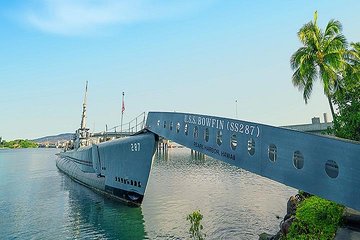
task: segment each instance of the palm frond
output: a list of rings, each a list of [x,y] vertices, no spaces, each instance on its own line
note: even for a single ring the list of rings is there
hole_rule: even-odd
[[[300,74],[300,69],[296,69],[292,76],[292,81],[293,85],[299,89],[299,91],[302,91],[304,87],[304,81]]]
[[[352,43],[349,45],[353,48],[347,51],[346,50],[345,56],[346,60],[350,63],[354,65],[360,65],[360,42],[356,43]]]
[[[306,55],[300,60],[302,60],[300,65],[299,66],[300,70],[300,74],[303,76],[315,75],[314,74],[313,72],[316,71],[316,68],[313,67],[316,66],[316,62],[314,56],[312,55]]]
[[[318,76],[316,66],[314,62],[310,61],[305,64],[299,65],[301,66],[297,69],[296,69],[292,77],[292,82],[294,86],[298,88],[298,90],[303,92],[303,97],[306,104],[310,97],[312,90],[313,83],[315,82]]]
[[[333,51],[335,52],[330,52],[324,55],[323,60],[323,64],[327,65],[328,66],[332,66],[330,67],[334,69],[337,71],[341,71],[339,70],[344,69],[344,65],[345,61],[343,61],[343,53],[338,51]]]
[[[353,49],[358,52],[360,52],[360,42],[355,42],[357,43],[352,43],[350,44]]]
[[[338,77],[337,71],[329,65],[324,64],[320,66],[319,67],[319,74],[322,81],[323,85],[324,94],[329,97],[330,96],[331,96],[335,88],[335,82],[337,81]]]
[[[310,98],[312,92],[313,86],[313,81],[312,81],[309,79],[307,79],[304,86],[303,93],[303,98],[306,104],[307,104],[307,103]]]
[[[347,41],[344,35],[342,34],[337,34],[337,35],[325,40],[324,43],[324,52],[342,51],[344,52],[348,45]]]
[[[339,91],[343,91],[345,87],[344,77],[342,75],[338,74],[337,73],[337,77],[335,81],[334,80],[334,84],[332,92],[334,93]]]
[[[297,33],[299,39],[302,44],[307,45],[312,41],[314,40],[314,36],[316,31],[316,26],[311,22],[310,22],[306,24],[298,31],[298,35]]]
[[[302,62],[303,62],[307,59],[312,55],[311,51],[312,50],[306,47],[300,47],[291,57],[290,62],[292,70],[294,70],[298,68]]]
[[[342,24],[338,21],[333,19],[329,21],[325,29],[324,36],[326,38],[332,38],[333,36],[338,34],[342,32]]]
[[[318,14],[317,9],[314,13],[314,22],[313,20],[315,26],[316,25],[317,25]]]

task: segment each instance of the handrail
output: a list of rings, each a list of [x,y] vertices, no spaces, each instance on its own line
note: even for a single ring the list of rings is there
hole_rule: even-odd
[[[116,130],[120,130],[120,134],[132,134],[144,129],[145,125],[146,118],[146,114],[147,113],[143,112],[130,121],[121,125],[117,125],[113,127],[106,130],[105,133],[109,133],[111,132],[115,133],[119,132]]]

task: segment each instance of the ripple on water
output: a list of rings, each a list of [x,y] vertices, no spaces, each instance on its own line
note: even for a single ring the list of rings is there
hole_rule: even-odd
[[[0,151],[0,177],[0,239],[115,239],[188,239],[189,224],[186,220],[186,216],[199,208],[204,216],[202,223],[208,239],[256,239],[262,231],[275,232],[278,228],[279,221],[275,216],[283,216],[286,210],[286,202],[289,196],[295,193],[295,190],[245,171],[210,158],[199,160],[192,158],[189,149],[170,149],[168,155],[156,155],[143,204],[140,208],[133,208],[108,199],[73,181],[58,171],[55,165],[55,150],[35,149],[37,150]]]

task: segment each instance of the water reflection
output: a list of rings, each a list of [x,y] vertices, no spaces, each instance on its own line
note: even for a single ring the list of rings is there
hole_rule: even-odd
[[[44,150],[46,149],[0,151],[0,239],[147,239],[188,239],[189,224],[185,216],[198,208],[204,216],[203,223],[206,239],[257,239],[260,232],[277,232],[280,220],[276,219],[276,215],[283,216],[286,210],[286,202],[289,196],[294,194],[295,190],[216,160],[193,153],[185,149],[170,149],[166,152],[160,152],[155,155],[148,185],[142,206],[137,209],[106,198],[75,182],[57,170],[55,163],[55,154],[57,150]]]
[[[230,165],[184,148],[185,149],[170,149],[166,152],[158,152],[155,157],[149,183],[142,207],[145,221],[145,229],[150,239],[187,239],[188,235],[189,224],[186,220],[186,215],[199,208],[204,216],[203,224],[207,239],[257,239],[259,234],[264,231],[275,233],[278,229],[279,220],[275,217],[284,215],[286,208],[286,201],[295,191],[285,186]]]
[[[168,162],[170,158],[176,156],[176,153],[181,152],[183,152],[183,149],[179,150],[180,149],[174,149],[168,148],[170,149],[160,150],[156,151],[155,156],[156,161],[155,162],[159,163],[164,162]],[[186,152],[187,150],[190,154],[190,158],[186,159],[191,161],[189,162],[186,163],[200,163],[203,161],[193,161],[196,160],[206,160],[206,155],[199,152],[188,149],[185,149]]]
[[[68,223],[66,228],[72,238],[83,239],[91,238],[96,239],[100,238],[113,239],[142,239],[146,238],[146,234],[144,226],[144,221],[141,208],[129,206],[107,198],[102,195],[95,193],[91,190],[75,182],[68,177],[64,176],[62,179],[64,190],[68,192],[68,204],[65,209],[65,212],[68,217]]]
[[[203,163],[205,161],[206,155],[196,151],[191,150],[191,160],[193,160],[193,163],[195,159],[195,163]]]
[[[160,149],[162,150],[156,151],[155,155],[155,159],[158,161],[156,162],[167,161],[169,160],[169,150],[164,150]]]

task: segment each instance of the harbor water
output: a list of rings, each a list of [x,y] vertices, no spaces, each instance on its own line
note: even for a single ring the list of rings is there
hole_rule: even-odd
[[[32,149],[0,150],[0,239],[138,239],[189,239],[189,223],[185,217],[197,209],[204,215],[202,222],[207,239],[258,239],[258,235],[263,232],[276,233],[279,228],[279,224],[286,211],[286,203],[289,197],[297,192],[294,189],[207,157],[193,156],[188,148],[177,148],[156,154],[142,207],[131,207],[104,197],[73,181],[58,170],[55,164],[57,149]]]

